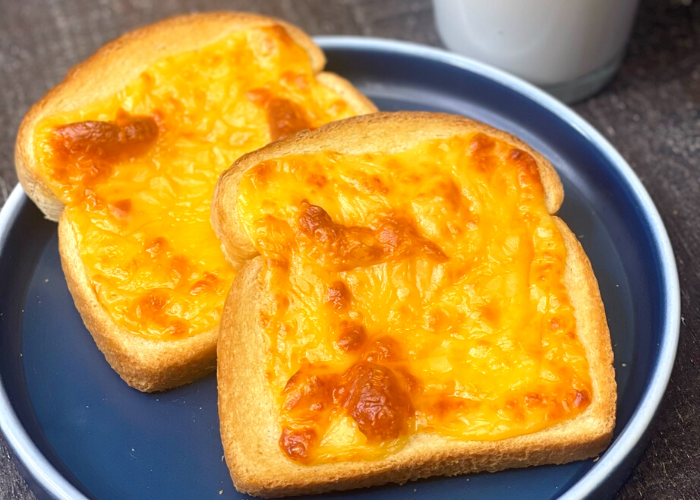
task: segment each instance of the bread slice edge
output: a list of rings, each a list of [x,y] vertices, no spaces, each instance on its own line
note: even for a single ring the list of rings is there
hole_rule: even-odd
[[[260,292],[259,275],[263,261],[252,249],[238,254],[240,271],[229,294],[223,312],[218,352],[219,411],[225,455],[236,488],[240,491],[264,497],[310,494],[407,481],[435,475],[448,475],[568,462],[593,457],[610,443],[615,422],[616,391],[611,341],[597,281],[585,252],[574,235],[560,218],[552,216],[563,237],[567,252],[564,282],[575,310],[577,333],[588,358],[593,390],[592,402],[582,414],[541,431],[498,441],[463,441],[425,433],[412,435],[407,446],[395,454],[379,461],[351,461],[310,466],[299,465],[285,458],[278,447],[279,427],[274,400],[265,378],[267,340],[258,323]],[[344,153],[403,150],[408,147],[397,143],[376,147],[383,138],[380,131],[387,121],[398,120],[402,130],[414,143],[435,135],[434,120],[444,121],[437,136],[478,130],[503,137],[535,156],[546,190],[560,190],[555,193],[547,192],[547,205],[550,215],[556,213],[563,197],[561,184],[552,166],[528,146],[509,135],[476,122],[446,115],[406,113],[401,116],[380,113],[328,124],[317,131],[289,138],[242,157],[218,182],[211,217],[221,217],[215,227],[220,238],[227,238],[234,249],[247,239],[235,214],[237,185],[246,170],[267,158],[330,149]],[[376,125],[360,131],[353,130],[358,123]]]
[[[481,132],[505,141],[529,153],[535,159],[546,194],[545,202],[549,213],[556,214],[563,200],[563,187],[556,171],[546,158],[515,136],[468,118],[441,113],[423,112],[379,112],[357,116],[329,123],[312,132],[303,132],[273,143],[243,156],[221,175],[215,189],[211,211],[212,225],[228,259],[237,269],[258,254],[238,218],[237,209],[238,186],[246,170],[267,159],[294,154],[310,154],[326,150],[347,154],[361,154],[371,152],[393,153],[410,149],[425,140],[450,137],[475,132]]]
[[[278,447],[279,425],[272,395],[265,381],[265,339],[258,325],[259,281],[262,259],[258,256],[245,265],[236,280],[225,305],[218,351],[218,389],[222,442],[234,484],[239,491],[268,498],[359,488],[389,483],[400,483],[437,475],[452,475],[567,462],[593,457],[605,449],[610,442],[615,422],[616,388],[612,363],[612,350],[602,303],[590,264],[578,241],[565,224],[555,217],[557,225],[563,236],[567,250],[567,263],[564,280],[576,312],[577,331],[589,361],[593,390],[592,402],[583,414],[541,431],[498,441],[461,441],[427,433],[412,435],[408,445],[397,453],[382,460],[344,462],[311,466],[298,465],[285,458]]]
[[[118,326],[100,303],[92,287],[79,253],[76,233],[65,211],[59,221],[58,228],[60,257],[68,288],[85,325],[109,364],[129,386],[144,392],[154,392],[168,389],[186,384],[214,371],[216,367],[216,344],[218,339],[219,327],[190,337],[176,340],[160,340],[147,338]]]

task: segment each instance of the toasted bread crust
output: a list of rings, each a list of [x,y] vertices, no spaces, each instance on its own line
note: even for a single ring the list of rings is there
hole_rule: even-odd
[[[73,296],[75,304],[86,326],[108,362],[127,384],[139,390],[149,392],[159,391],[186,384],[215,370],[216,364],[216,347],[218,335],[218,328],[185,339],[163,341],[146,339],[118,327],[98,301],[80,257],[75,231],[70,220],[63,214],[58,223],[59,249],[63,269],[69,290]]]
[[[540,154],[514,136],[485,124],[459,116],[424,112],[380,112],[329,123],[312,132],[302,132],[242,156],[231,168],[222,174],[216,186],[211,210],[212,224],[230,262],[238,268],[257,254],[250,240],[244,232],[237,216],[236,206],[240,179],[249,168],[267,159],[292,154],[302,154],[328,149],[348,154],[359,154],[378,151],[390,153],[406,150],[429,138],[445,138],[472,132],[482,132],[507,142],[529,153],[535,158],[546,195],[546,206],[550,214],[556,214],[563,200],[563,190],[559,177],[550,163]]]
[[[582,414],[539,432],[496,441],[463,441],[426,433],[411,434],[408,444],[395,454],[377,461],[351,461],[308,466],[296,464],[285,458],[278,446],[279,427],[274,399],[265,378],[265,336],[258,323],[261,288],[259,278],[263,259],[257,257],[236,262],[241,268],[225,304],[218,349],[219,410],[224,451],[236,488],[240,491],[263,497],[276,497],[364,487],[392,482],[399,483],[435,475],[451,475],[480,471],[492,471],[533,465],[562,463],[594,456],[606,447],[611,438],[615,420],[616,390],[609,333],[596,279],[583,249],[565,224],[555,216],[555,221],[564,239],[567,255],[564,282],[575,310],[577,333],[589,361],[593,392],[592,402]],[[397,152],[430,137],[446,137],[474,130],[485,131],[531,153],[536,159],[547,194],[547,208],[553,215],[560,206],[563,196],[557,173],[543,157],[512,136],[475,122],[453,116],[419,113],[396,113],[354,118],[330,124],[316,131],[275,143],[243,157],[219,180],[212,217],[220,217],[215,226],[219,237],[233,247],[245,241],[234,211],[238,184],[243,172],[264,159],[295,153],[311,152],[328,149],[350,154],[368,151]]]
[[[165,57],[203,47],[241,30],[270,25],[282,25],[290,35],[309,55],[313,69],[322,84],[338,92],[359,113],[368,113],[376,111],[374,105],[346,81],[336,75],[321,73],[326,61],[322,51],[305,32],[293,25],[278,19],[254,14],[222,11],[187,15],[170,18],[132,31],[105,45],[89,58],[69,71],[64,80],[50,91],[27,113],[19,129],[15,152],[15,161],[17,173],[24,190],[50,220],[58,221],[63,205],[40,178],[36,158],[33,152],[33,131],[38,122],[45,117],[83,107],[93,102],[113,95],[138,76],[153,63]]]
[[[71,70],[63,81],[52,90],[27,113],[19,130],[15,153],[16,170],[24,190],[49,219],[59,221],[60,253],[68,284],[76,305],[88,329],[112,366],[129,385],[143,391],[158,391],[185,384],[215,369],[216,343],[218,328],[184,340],[170,341],[147,340],[117,326],[98,302],[81,261],[76,237],[69,221],[62,217],[63,205],[40,177],[38,161],[34,154],[33,133],[38,122],[45,117],[83,107],[93,102],[115,94],[157,60],[208,45],[237,31],[263,26],[282,25],[298,45],[305,49],[320,82],[343,96],[357,113],[372,113],[377,109],[348,82],[333,74],[319,73],[325,64],[325,55],[302,30],[281,20],[253,14],[230,12],[213,12],[175,17],[130,32],[104,46],[91,57]]]

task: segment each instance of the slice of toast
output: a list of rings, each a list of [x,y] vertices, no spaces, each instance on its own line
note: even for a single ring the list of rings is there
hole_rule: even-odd
[[[483,124],[460,117],[439,114],[398,112],[372,114],[331,123],[314,132],[299,134],[241,157],[220,179],[216,189],[212,210],[213,225],[233,264],[241,268],[224,306],[218,352],[219,415],[225,455],[235,486],[239,491],[263,497],[309,494],[371,486],[390,482],[399,483],[435,475],[450,475],[544,464],[557,464],[591,457],[601,452],[610,441],[615,423],[616,388],[611,341],[596,279],[582,247],[563,221],[554,215],[563,201],[563,190],[556,172],[546,159],[517,138]],[[393,153],[409,150],[427,140],[445,139],[477,132],[500,140],[534,157],[545,194],[544,203],[562,236],[566,254],[562,280],[574,310],[577,337],[588,361],[592,395],[589,405],[581,413],[540,430],[501,439],[462,439],[425,431],[410,434],[403,447],[372,459],[345,459],[340,457],[310,464],[299,463],[283,453],[280,444],[280,407],[271,388],[269,363],[272,344],[262,325],[261,308],[269,298],[265,296],[266,265],[245,228],[240,211],[239,187],[245,173],[263,162],[293,155],[311,154],[328,151],[349,155]],[[381,306],[392,310],[392,302]]]
[[[161,61],[208,47],[240,32],[256,29],[281,28],[282,34],[305,51],[316,82],[333,92],[348,105],[350,115],[372,112],[377,109],[348,82],[335,74],[322,72],[325,62],[324,54],[302,30],[283,21],[253,14],[230,12],[215,12],[177,17],[135,30],[106,45],[87,60],[71,70],[63,81],[52,90],[28,112],[19,130],[15,157],[17,173],[24,190],[48,218],[59,222],[59,248],[68,285],[83,320],[110,364],[130,386],[143,391],[157,391],[185,384],[215,369],[216,345],[219,325],[188,337],[163,340],[126,329],[113,318],[100,301],[93,282],[81,258],[81,237],[77,227],[66,214],[60,195],[47,181],[35,140],[35,131],[44,119],[81,110],[113,97]],[[250,145],[243,153],[259,147],[263,143]],[[220,171],[228,167],[229,163],[220,165]]]

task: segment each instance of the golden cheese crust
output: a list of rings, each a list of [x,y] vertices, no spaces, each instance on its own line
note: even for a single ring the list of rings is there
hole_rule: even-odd
[[[615,421],[616,388],[612,364],[613,358],[608,328],[597,282],[585,253],[573,234],[559,218],[553,218],[563,238],[567,253],[563,281],[575,312],[576,332],[588,360],[593,393],[591,404],[580,415],[537,432],[493,441],[465,441],[426,432],[411,434],[403,448],[378,460],[352,460],[314,465],[303,465],[293,462],[281,452],[279,445],[279,411],[265,372],[268,341],[259,321],[260,305],[264,300],[260,275],[263,263],[245,232],[237,210],[238,185],[247,170],[267,159],[330,150],[343,154],[360,154],[379,151],[389,153],[406,150],[426,139],[445,138],[477,131],[501,139],[530,154],[535,159],[546,194],[545,200],[548,213],[555,214],[564,198],[559,178],[547,160],[518,139],[480,123],[454,116],[426,113],[380,113],[369,116],[352,118],[327,125],[314,132],[299,134],[244,156],[221,177],[216,189],[212,211],[213,225],[233,264],[241,269],[224,306],[218,350],[219,413],[225,456],[238,491],[265,497],[276,497],[357,488],[392,482],[400,483],[434,475],[447,475],[567,462],[594,456],[605,448],[611,439]]]
[[[325,64],[324,54],[303,31],[281,20],[252,14],[231,12],[211,12],[177,17],[135,30],[104,46],[91,57],[71,70],[63,81],[52,90],[28,112],[19,130],[15,153],[16,170],[24,190],[48,218],[59,222],[60,254],[70,290],[86,325],[109,362],[128,384],[142,391],[157,391],[185,384],[215,369],[217,327],[189,338],[163,341],[140,338],[117,325],[99,302],[81,258],[76,229],[65,215],[63,204],[42,177],[40,160],[35,151],[35,129],[44,118],[80,109],[116,94],[153,64],[167,57],[208,46],[236,32],[263,27],[282,26],[291,39],[307,53],[314,73],[324,85],[343,97],[355,113],[373,112],[377,109],[345,80],[332,74],[321,72]]]
[[[349,123],[343,121],[329,124],[312,133],[303,132],[259,150],[244,155],[229,169],[223,173],[216,187],[212,207],[212,224],[230,262],[238,268],[257,254],[252,243],[243,230],[237,216],[238,183],[248,169],[266,159],[292,154],[302,154],[331,149],[341,153],[360,154],[376,151],[391,153],[406,150],[428,139],[448,138],[460,134],[478,131],[508,142],[532,155],[536,160],[541,180],[546,192],[546,206],[550,214],[555,214],[561,205],[564,194],[560,179],[551,164],[540,154],[512,135],[479,122],[452,115],[420,112],[398,112],[394,113],[375,113],[370,116],[358,116]]]
[[[215,370],[216,366],[216,348],[219,332],[218,328],[187,338],[170,341],[154,340],[137,336],[123,330],[117,325],[98,301],[89,281],[79,254],[75,231],[69,219],[62,215],[58,225],[59,239],[59,249],[63,269],[69,290],[88,330],[109,363],[128,385],[139,390],[147,392],[159,391],[189,383]]]
[[[348,82],[335,74],[322,72],[326,60],[322,51],[307,34],[297,27],[279,19],[247,13],[221,11],[178,16],[134,30],[105,45],[85,61],[71,69],[63,81],[55,87],[31,108],[23,120],[18,133],[15,152],[15,164],[19,179],[26,193],[50,220],[58,221],[64,206],[39,176],[37,160],[33,152],[33,132],[37,124],[42,118],[63,112],[81,108],[91,103],[113,95],[138,76],[152,63],[168,56],[200,48],[217,41],[235,32],[257,27],[282,25],[296,43],[308,53],[313,68],[321,82],[348,100],[358,113],[376,112],[374,105]]]

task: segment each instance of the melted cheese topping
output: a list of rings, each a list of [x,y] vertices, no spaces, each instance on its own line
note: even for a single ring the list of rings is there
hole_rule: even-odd
[[[174,339],[192,336],[218,326],[224,299],[236,272],[225,260],[210,224],[210,202],[218,175],[243,154],[292,133],[356,114],[338,94],[316,82],[307,53],[279,25],[239,32],[199,50],[175,55],[156,62],[116,95],[81,109],[46,118],[35,129],[34,143],[42,178],[66,207],[67,216],[77,233],[80,255],[99,301],[119,326],[151,339]]]
[[[545,208],[544,193],[534,157],[499,140],[478,133],[449,139],[427,141],[408,151],[392,154],[343,155],[332,151],[267,160],[247,171],[239,187],[238,217],[263,258],[261,322],[269,342],[267,376],[280,412],[280,448],[290,459],[304,464],[351,459],[379,458],[403,446],[412,433],[427,432],[469,440],[494,440],[535,432],[581,413],[590,403],[592,392],[587,359],[576,334],[576,321],[563,280],[566,252],[562,236]]]

